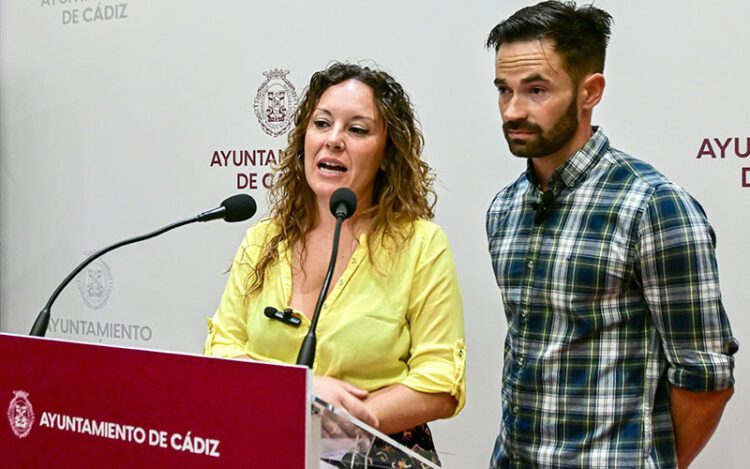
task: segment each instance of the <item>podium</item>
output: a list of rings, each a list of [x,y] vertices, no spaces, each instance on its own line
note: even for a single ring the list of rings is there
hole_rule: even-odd
[[[312,378],[307,367],[283,365],[4,334],[0,334],[0,356],[4,357],[0,371],[0,407],[8,415],[0,425],[0,450],[4,463],[14,467],[202,467],[293,468],[379,467],[376,455],[370,454],[378,439],[407,460],[428,468],[440,467],[425,458],[405,448],[381,433],[311,394]]]

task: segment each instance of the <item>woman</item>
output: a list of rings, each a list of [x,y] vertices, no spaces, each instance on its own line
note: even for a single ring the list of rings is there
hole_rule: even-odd
[[[337,262],[330,288],[318,322],[314,385],[316,394],[411,447],[434,450],[425,422],[454,415],[463,407],[465,390],[465,356],[461,298],[454,265],[445,234],[433,223],[432,178],[429,168],[421,158],[423,139],[409,99],[402,87],[385,72],[350,64],[336,63],[314,74],[296,112],[295,123],[270,193],[271,216],[250,228],[235,259],[219,309],[210,321],[205,354],[229,357],[248,357],[261,361],[294,363],[326,274],[331,249],[335,220],[329,209],[330,195],[340,187],[352,188],[358,200],[355,213],[342,227]],[[290,307],[303,324],[299,328],[264,317],[263,310],[267,305],[282,310]]]

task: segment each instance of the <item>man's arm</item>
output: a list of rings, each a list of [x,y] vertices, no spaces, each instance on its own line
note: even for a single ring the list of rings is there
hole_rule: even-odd
[[[672,418],[678,467],[687,468],[712,436],[718,424],[725,405],[732,394],[734,359],[738,346],[722,303],[715,252],[715,236],[701,207],[684,190],[669,184],[664,184],[655,190],[642,217],[639,228],[640,269],[644,294],[667,361],[667,378],[672,387],[669,402]]]
[[[722,390],[705,392],[696,392],[673,386],[670,393],[670,408],[673,421],[678,468],[686,469],[705,446],[713,434],[718,425],[725,406],[731,397],[734,391],[733,387]]]

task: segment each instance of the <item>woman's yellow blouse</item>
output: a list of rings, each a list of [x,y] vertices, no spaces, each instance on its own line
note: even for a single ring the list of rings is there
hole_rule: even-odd
[[[458,401],[457,414],[465,403],[465,351],[462,303],[456,271],[446,235],[436,224],[421,220],[415,223],[415,232],[406,249],[395,252],[378,246],[373,251],[374,266],[369,260],[366,236],[362,236],[342,276],[332,289],[322,308],[317,328],[317,346],[313,373],[341,379],[370,392],[397,383],[428,393],[448,392]],[[209,323],[204,354],[225,357],[247,356],[263,362],[295,363],[300,345],[310,326],[310,320],[297,310],[293,313],[303,321],[299,328],[267,317],[263,310],[268,306],[283,310],[289,307],[292,291],[292,277],[289,248],[283,243],[279,246],[280,261],[270,267],[262,291],[246,295],[251,266],[257,262],[263,247],[278,229],[270,220],[264,220],[249,229],[236,255],[219,308]]]

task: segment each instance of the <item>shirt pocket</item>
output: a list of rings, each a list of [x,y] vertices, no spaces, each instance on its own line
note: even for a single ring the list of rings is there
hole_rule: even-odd
[[[565,281],[562,285],[572,299],[589,303],[593,301],[605,301],[609,298],[613,298],[621,294],[631,278],[632,266],[629,260],[629,251],[626,242],[620,239],[610,240],[581,240],[576,243],[576,247],[564,258]]]
[[[347,320],[325,335],[319,335],[319,354],[331,361],[332,367],[346,374],[359,375],[365,370],[374,375],[398,374],[405,364],[400,362],[408,357],[409,334],[405,319],[392,315],[372,311],[358,312],[349,310]]]
[[[569,333],[574,337],[586,337],[599,331],[619,329],[623,321],[629,320],[623,306],[633,300],[633,284],[632,263],[629,259],[629,251],[625,244],[618,240],[602,241],[578,241],[574,250],[558,263],[560,272],[565,277],[552,282],[554,293],[550,296],[556,303],[552,306],[558,311],[567,313]]]
[[[409,333],[404,314],[400,315],[394,315],[372,311],[368,311],[359,315],[359,326],[362,332],[356,341],[364,348],[375,350],[389,350],[393,353],[395,353],[394,347],[399,344],[404,336],[408,337]]]

